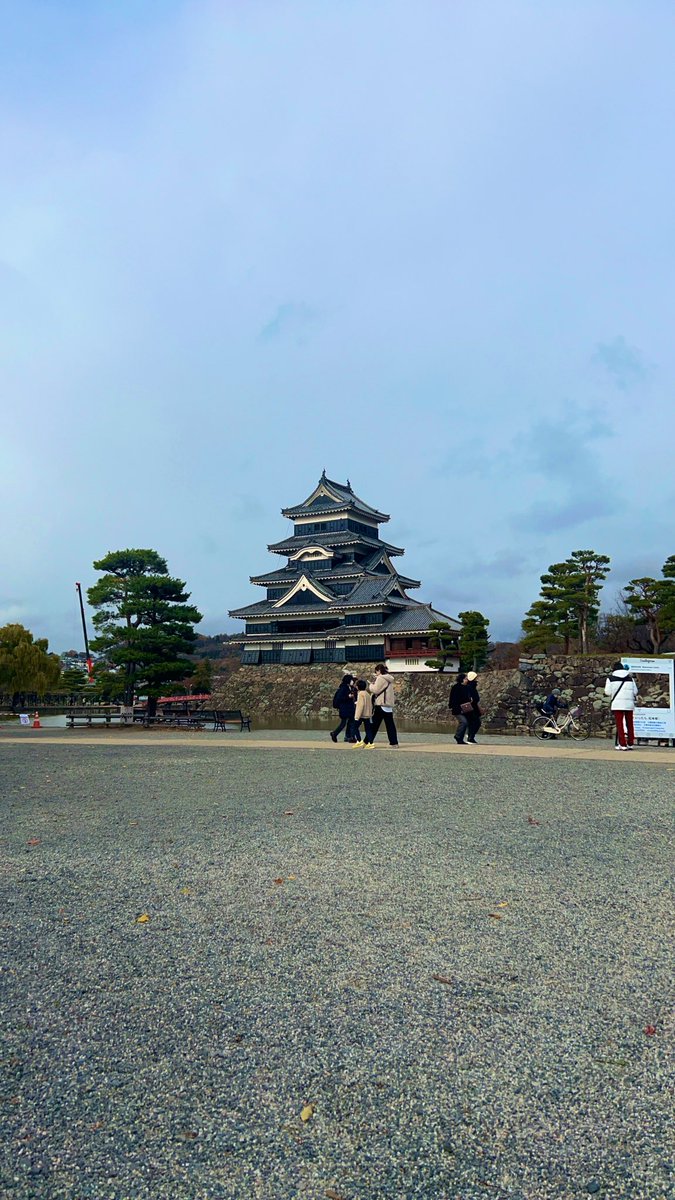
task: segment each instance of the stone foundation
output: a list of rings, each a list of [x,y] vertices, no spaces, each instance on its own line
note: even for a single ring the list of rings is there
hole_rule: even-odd
[[[563,700],[580,705],[598,734],[609,733],[612,726],[603,686],[617,655],[561,656],[537,660],[526,670],[484,671],[478,681],[485,727],[489,732],[511,734],[525,731],[536,713],[536,706],[555,686],[561,689]],[[298,666],[268,665],[253,667],[239,667],[226,677],[214,680],[214,703],[223,708],[240,708],[253,718],[254,725],[264,726],[266,719],[286,719],[290,722],[323,721],[328,725],[335,719],[332,698],[344,671],[350,671],[358,678],[372,676],[370,664],[347,664]],[[414,723],[448,725],[448,695],[455,677],[451,675],[410,673],[394,675],[397,716]],[[640,692],[647,702],[666,702],[665,696],[652,687]]]

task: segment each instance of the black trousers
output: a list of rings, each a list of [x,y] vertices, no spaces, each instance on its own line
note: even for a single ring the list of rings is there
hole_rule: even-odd
[[[358,740],[359,735],[355,720],[351,717],[342,717],[340,723],[333,732],[335,737],[338,737],[341,732],[346,726],[345,740]]]
[[[373,743],[382,721],[384,721],[390,745],[398,745],[398,738],[393,713],[383,711],[381,706],[375,705],[373,709],[373,715],[371,729],[364,740],[369,743]]]

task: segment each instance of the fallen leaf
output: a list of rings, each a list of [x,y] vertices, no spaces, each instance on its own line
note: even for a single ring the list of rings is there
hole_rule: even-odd
[[[186,887],[185,887],[181,889],[181,894],[185,896],[189,896],[192,894],[190,889]]]
[[[150,921],[150,917],[147,913],[143,913],[136,918],[136,923],[146,923]]]
[[[335,1190],[330,1188],[325,1191],[325,1197],[329,1200],[344,1200],[344,1197]]]
[[[509,902],[501,902],[495,906],[497,909],[501,909],[505,908],[509,906]]]
[[[190,1130],[183,1130],[177,1135],[182,1140],[187,1141],[194,1140],[198,1138],[198,1133],[194,1131]]]
[[[492,912],[488,914],[488,915],[493,918],[499,920],[503,919],[502,918],[502,914],[493,912]]]
[[[26,844],[29,846],[36,846],[42,843],[40,838],[33,837],[33,838],[28,839]]]
[[[284,810],[283,816],[284,815],[288,816],[292,815],[295,815],[294,810]]]
[[[287,877],[288,881],[295,881],[297,877],[293,874],[292,874]]]
[[[434,980],[445,985],[451,985],[453,981],[449,978],[438,974],[433,974],[432,977]]]
[[[312,1104],[307,1104],[301,1109],[300,1117],[303,1122],[308,1122],[312,1117],[314,1113],[314,1108]]]
[[[278,877],[273,880],[274,884],[277,885],[281,885],[285,882],[283,877]]]
[[[98,1130],[104,1127],[104,1121],[97,1121],[90,1125],[90,1130],[94,1131]]]
[[[533,825],[540,825],[540,821],[533,818],[532,816],[528,815],[527,820],[528,824]]]
[[[644,1031],[647,1036],[651,1036],[655,1035],[657,1031],[655,1026],[651,1025],[647,1025],[644,1030]]]

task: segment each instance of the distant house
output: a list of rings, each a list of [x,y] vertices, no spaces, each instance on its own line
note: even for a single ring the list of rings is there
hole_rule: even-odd
[[[294,524],[292,535],[267,549],[287,559],[285,566],[251,577],[251,582],[266,589],[266,599],[230,612],[230,616],[246,621],[241,663],[251,665],[274,663],[294,664],[387,661],[390,671],[428,671],[424,660],[433,656],[428,629],[433,622],[444,621],[458,634],[460,622],[410,597],[407,590],[419,588],[420,582],[398,573],[393,561],[405,551],[380,539],[378,527],[390,518],[355,496],[349,483],[341,484],[327,478],[324,472],[312,493],[302,503],[281,510]]]

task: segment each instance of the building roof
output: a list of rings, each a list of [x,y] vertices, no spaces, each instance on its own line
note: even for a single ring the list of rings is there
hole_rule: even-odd
[[[399,633],[426,632],[432,623],[438,621],[444,621],[455,631],[460,631],[461,623],[455,619],[435,610],[429,605],[420,604],[404,609],[390,617],[385,623],[387,633]]]
[[[285,555],[294,551],[305,545],[313,544],[324,545],[331,547],[340,546],[357,545],[382,549],[386,550],[389,555],[402,555],[404,550],[384,542],[379,541],[376,537],[371,538],[349,531],[342,532],[315,534],[306,536],[294,535],[274,544],[268,545],[268,551]]]
[[[281,629],[273,634],[250,633],[241,638],[244,643],[252,641],[277,641],[336,640],[343,641],[354,636],[374,638],[388,636],[409,636],[413,634],[426,634],[433,622],[443,620],[457,633],[461,627],[459,622],[425,604],[414,604],[389,615],[379,624],[337,626],[333,629],[312,631],[311,629],[290,633]],[[251,615],[264,615],[260,610],[261,606],[252,605],[246,610],[233,611],[231,615],[244,616],[247,612]],[[329,609],[313,610],[310,615],[326,615]]]
[[[347,507],[380,523],[388,521],[390,516],[370,506],[355,495],[348,480],[345,485],[328,479],[324,471],[312,493],[301,503],[281,510],[283,515],[290,518],[315,512],[328,513],[332,511],[342,511]]]

